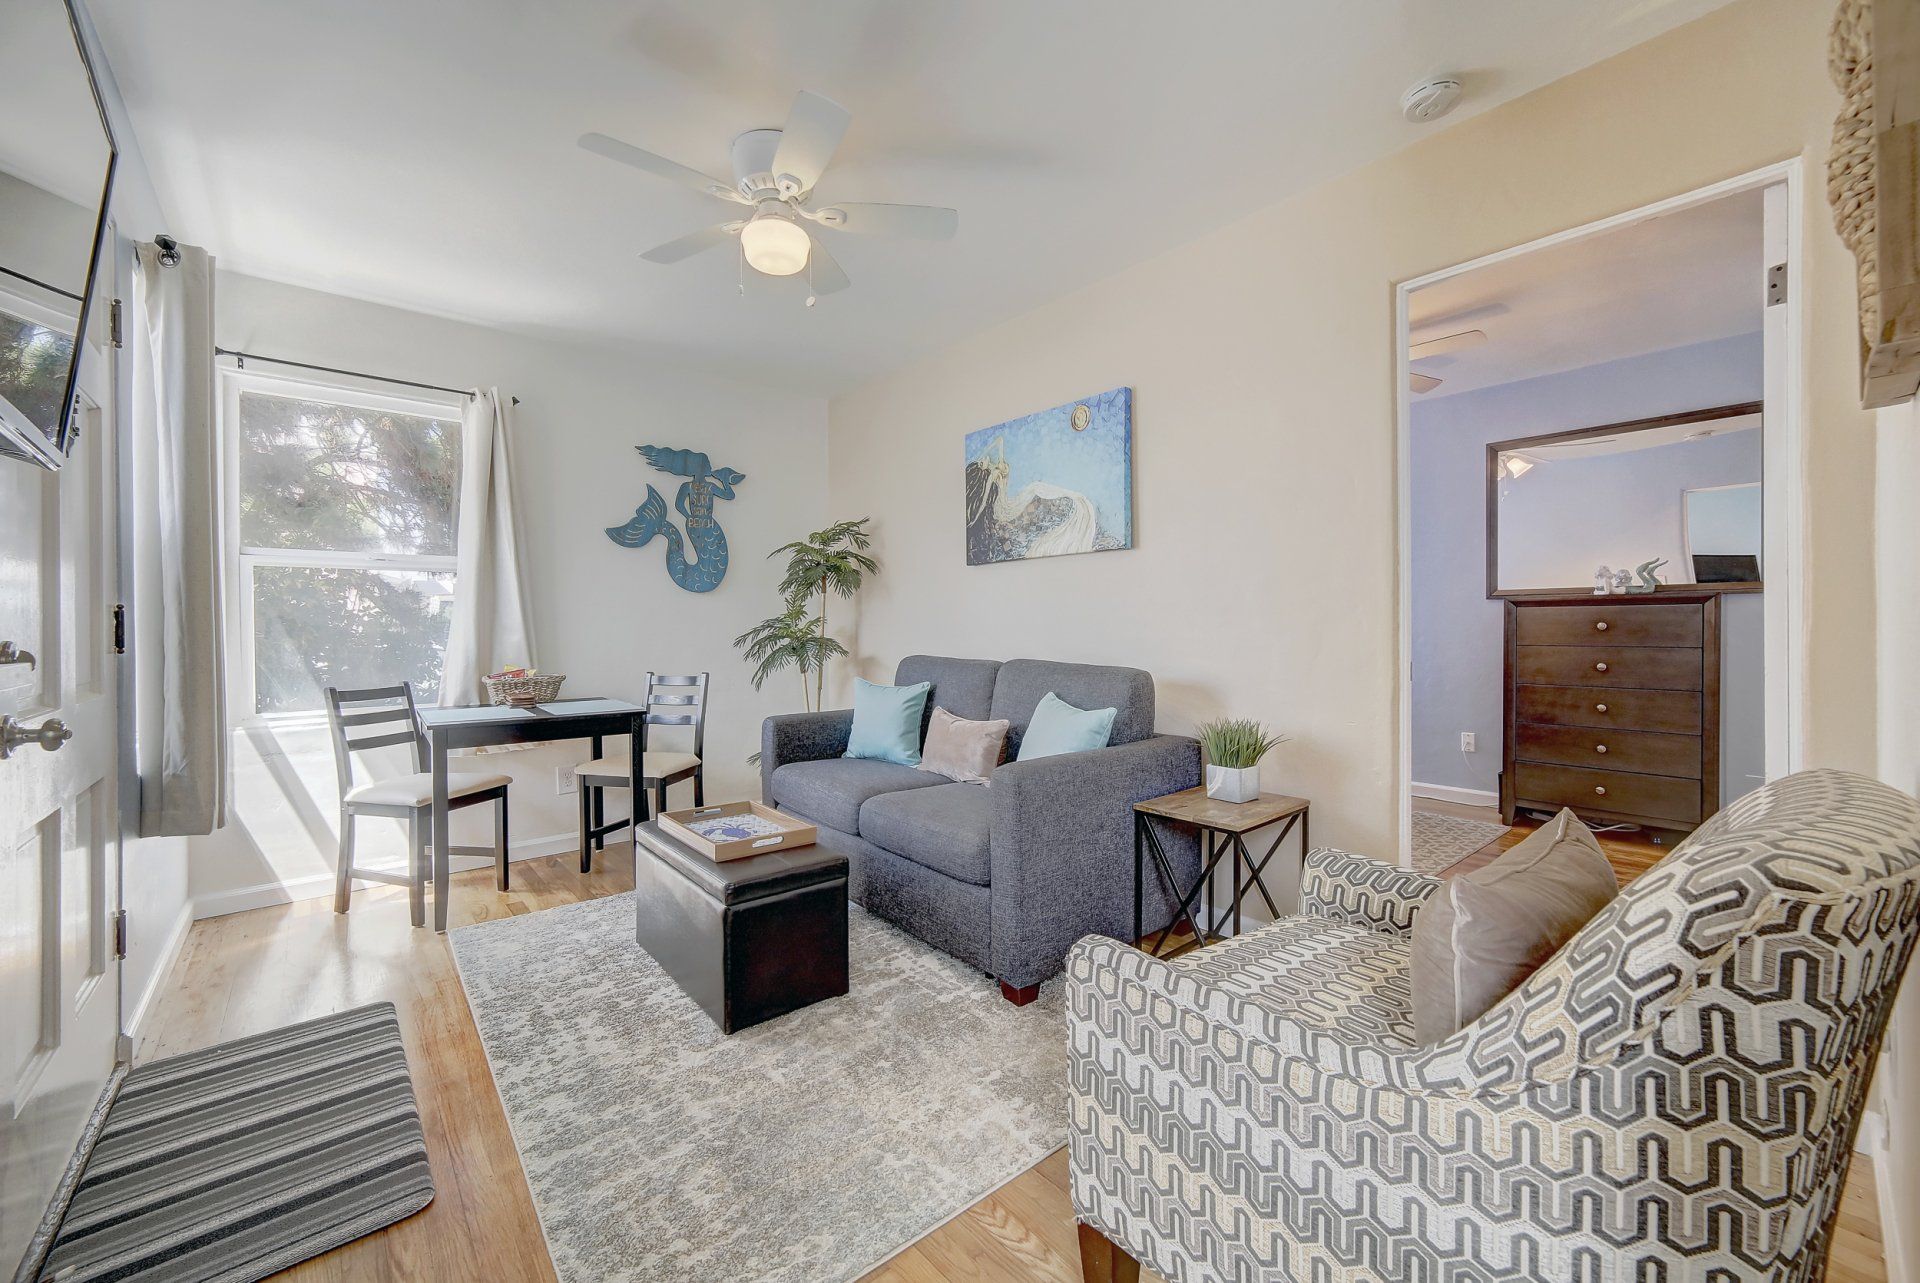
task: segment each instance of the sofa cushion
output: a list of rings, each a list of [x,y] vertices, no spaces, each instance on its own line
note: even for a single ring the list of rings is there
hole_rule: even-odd
[[[1480,1016],[1515,989],[1616,897],[1619,888],[1610,862],[1589,829],[1568,809],[1483,868],[1446,880],[1415,916],[1412,938],[1412,1000],[1415,1029],[1422,1044],[1441,1041]]]
[[[990,883],[991,790],[962,783],[946,783],[910,792],[893,792],[871,797],[860,809],[860,837],[875,845],[949,877],[983,887]]]
[[[1112,707],[1090,710],[1077,708],[1050,692],[1038,704],[1021,746],[1017,761],[1031,761],[1046,757],[1087,751],[1108,746],[1117,710]]]
[[[901,660],[896,671],[895,684],[909,685],[923,681],[931,683],[922,729],[922,741],[933,707],[939,706],[960,717],[971,720],[989,719],[997,674],[1002,666],[999,661],[968,659],[923,655],[910,655]]]
[[[918,768],[957,782],[986,784],[991,773],[1004,759],[1008,724],[1004,721],[967,720],[956,716],[944,708],[935,708],[926,737],[924,752]]]
[[[772,773],[770,784],[774,803],[807,819],[847,833],[858,833],[860,807],[869,799],[890,791],[919,789],[941,785],[941,778],[908,766],[868,759],[835,758],[783,764]]]
[[[1116,745],[1144,739],[1154,733],[1155,704],[1152,676],[1145,671],[1130,668],[1020,659],[1000,665],[989,716],[1010,721],[1008,756],[1015,759],[1036,706],[1049,691],[1078,709],[1116,708],[1116,716],[1107,742]]]
[[[844,757],[879,760],[913,766],[919,765],[926,704],[930,683],[922,682],[900,686],[885,686],[856,678],[853,721]]]

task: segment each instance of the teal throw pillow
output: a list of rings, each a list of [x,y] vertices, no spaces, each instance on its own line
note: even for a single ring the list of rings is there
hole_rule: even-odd
[[[1023,761],[1106,747],[1118,709],[1080,710],[1049,691],[1038,703],[1022,741],[1016,760]]]
[[[919,738],[930,682],[922,682],[907,686],[884,686],[856,678],[853,724],[845,757],[880,760],[916,767],[921,759]]]

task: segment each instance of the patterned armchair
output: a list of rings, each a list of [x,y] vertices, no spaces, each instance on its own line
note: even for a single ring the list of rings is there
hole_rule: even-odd
[[[1104,937],[1081,940],[1069,958],[1071,1178],[1087,1278],[1129,1278],[1143,1261],[1172,1283],[1381,1280],[1814,1280],[1823,1276],[1831,1229],[1878,1047],[1899,980],[1920,933],[1920,803],[1865,777],[1821,770],[1783,779],[1732,804],[1619,896],[1518,990],[1451,1038],[1424,1048],[1413,1043],[1407,965],[1412,917],[1438,882],[1335,850],[1308,855],[1300,915],[1168,964]]]

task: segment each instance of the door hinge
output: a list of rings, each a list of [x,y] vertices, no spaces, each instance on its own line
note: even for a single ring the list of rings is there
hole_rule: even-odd
[[[1788,265],[1783,262],[1772,266],[1768,269],[1766,281],[1766,307],[1786,303],[1788,295]]]
[[[123,345],[123,309],[121,300],[117,298],[111,300],[109,318],[110,342],[113,347],[119,350]]]
[[[127,912],[123,909],[115,911],[113,922],[114,957],[124,960],[127,956]]]
[[[126,651],[126,617],[124,603],[115,603],[112,614],[112,644],[115,655],[124,655]]]

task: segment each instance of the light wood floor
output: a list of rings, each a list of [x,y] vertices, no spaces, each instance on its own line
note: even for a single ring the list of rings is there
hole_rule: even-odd
[[[555,1277],[499,1098],[444,938],[408,926],[404,891],[382,888],[357,894],[349,916],[334,915],[329,900],[312,900],[198,922],[141,1033],[139,1059],[183,1051],[371,1001],[392,1000],[399,1012],[438,1192],[433,1204],[412,1218],[296,1267],[281,1277],[306,1281],[551,1280]],[[1080,1277],[1064,1150],[1057,1152],[868,1275],[865,1283],[1077,1283]],[[519,914],[632,889],[631,848],[610,846],[592,876],[581,876],[569,856],[515,863],[513,892],[495,893],[488,870],[455,876],[451,918],[455,925]],[[1829,1278],[1834,1283],[1883,1283],[1885,1276],[1870,1169],[1858,1158],[1843,1203]],[[1616,862],[1653,862],[1611,843]]]

